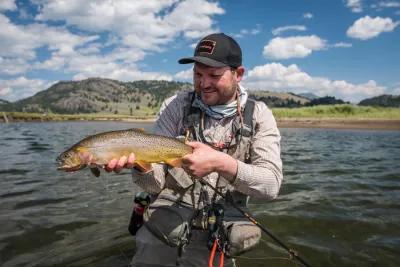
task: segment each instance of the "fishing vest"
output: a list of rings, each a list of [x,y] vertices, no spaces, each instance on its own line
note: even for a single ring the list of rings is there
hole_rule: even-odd
[[[153,234],[170,246],[177,247],[185,246],[189,242],[188,238],[188,234],[192,228],[200,228],[204,227],[204,222],[201,215],[207,210],[207,205],[211,204],[206,202],[204,186],[197,179],[193,179],[181,168],[171,168],[167,170],[166,179],[166,187],[159,194],[156,201],[149,206],[144,215],[145,225]],[[242,109],[243,123],[241,124],[240,117],[236,115],[232,123],[232,132],[233,136],[228,150],[223,152],[227,153],[236,159],[246,163],[250,162],[250,148],[255,129],[255,122],[253,119],[253,115],[255,107],[255,101],[249,98]],[[182,136],[189,132],[191,140],[206,143],[202,130],[201,123],[202,111],[198,108],[192,106],[194,96],[194,92],[188,93],[187,103],[184,107]],[[253,232],[250,237],[240,234],[239,248],[238,251],[242,252],[252,247],[257,243],[261,234],[258,228],[248,222],[240,224],[227,222],[228,227],[244,225],[248,228],[243,232]],[[230,196],[238,206],[245,207],[249,197],[235,190],[231,184],[225,183],[219,190],[224,194],[229,190]],[[246,220],[238,212],[221,198],[215,202],[225,205],[225,213],[227,217],[235,218],[231,221]],[[255,231],[247,231],[250,229],[257,228]],[[246,238],[246,243],[241,239]],[[245,243],[247,248],[243,247]],[[170,187],[167,183],[171,183]],[[250,224],[250,228],[246,226]],[[248,241],[251,239],[255,241]]]
[[[255,101],[251,99],[247,99],[244,109],[242,107],[243,125],[241,125],[240,118],[237,114],[232,123],[232,131],[233,137],[229,145],[229,148],[223,149],[222,147],[220,150],[230,155],[234,158],[245,163],[249,163],[250,159],[250,150],[251,142],[254,132],[255,122],[253,122],[253,116],[255,105]],[[207,143],[203,134],[203,129],[201,129],[201,122],[202,111],[198,108],[192,105],[195,96],[195,92],[190,92],[189,97],[191,101],[185,106],[184,111],[183,124],[185,132],[189,131],[191,139],[203,143]],[[224,194],[227,190],[231,190],[231,195],[237,204],[242,206],[247,205],[248,197],[241,193],[234,190],[230,184],[225,184]]]

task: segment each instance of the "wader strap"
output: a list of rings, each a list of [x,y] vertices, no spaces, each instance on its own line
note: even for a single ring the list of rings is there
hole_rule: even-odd
[[[243,128],[241,124],[239,116],[235,117],[232,123],[232,132],[234,136],[233,140],[231,140],[228,151],[223,151],[237,159],[247,162],[250,156],[249,153],[250,143],[255,131],[255,124],[253,121],[253,117],[256,101],[248,98],[243,111]],[[188,93],[190,101],[184,108],[183,123],[185,130],[189,130],[194,140],[204,143],[207,143],[203,135],[200,123],[201,123],[201,117],[202,111],[198,108],[192,106],[195,96],[195,92],[193,91]],[[238,192],[236,195],[235,199],[242,204],[246,204],[248,198]]]
[[[242,131],[242,135],[248,137],[252,137],[254,130],[253,119],[253,115],[255,107],[255,101],[252,99],[248,99],[246,102],[246,103],[243,116],[243,120],[244,126]]]

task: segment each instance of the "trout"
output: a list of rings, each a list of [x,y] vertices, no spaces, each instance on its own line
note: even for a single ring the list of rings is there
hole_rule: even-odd
[[[109,161],[115,158],[119,159],[123,156],[129,157],[131,153],[135,153],[135,166],[139,167],[142,171],[147,171],[151,169],[151,163],[164,163],[175,168],[181,166],[181,159],[184,155],[192,153],[192,148],[178,139],[147,133],[143,130],[137,129],[124,130],[105,132],[93,135],[85,138],[77,143],[57,157],[57,161],[60,165],[59,170],[63,170],[69,172],[80,170],[88,166],[91,168],[92,173],[96,176],[100,175],[99,167],[103,168]]]

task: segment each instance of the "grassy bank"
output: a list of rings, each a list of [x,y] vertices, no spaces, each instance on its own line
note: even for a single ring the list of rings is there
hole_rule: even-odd
[[[400,108],[373,107],[365,106],[359,106],[346,104],[344,105],[325,105],[309,107],[293,108],[272,108],[273,113],[277,119],[292,118],[305,118],[328,119],[332,118],[335,119],[372,119],[395,120],[400,120]]]
[[[154,120],[156,116],[135,116],[112,114],[103,114],[99,113],[89,114],[56,114],[50,113],[46,114],[38,113],[16,112],[0,112],[0,122],[5,120],[4,115],[6,116],[9,121],[74,121],[81,120],[85,121],[98,120],[105,120],[105,121],[109,120],[113,121],[146,120]]]
[[[329,105],[325,106],[319,106],[295,108],[273,108],[272,110],[275,116],[278,120],[287,119],[308,119],[327,120],[331,119],[366,120],[400,120],[400,108],[368,107],[352,105]],[[3,114],[5,114],[9,121],[64,121],[87,120],[111,120],[120,121],[149,120],[154,120],[156,116],[140,115],[132,116],[121,114],[100,113],[86,114],[56,114],[50,113],[46,114],[36,113],[14,112],[0,112],[0,121],[5,121]]]

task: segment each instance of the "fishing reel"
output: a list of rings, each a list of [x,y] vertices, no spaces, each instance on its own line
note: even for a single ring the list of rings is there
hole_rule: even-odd
[[[223,224],[224,214],[224,209],[223,205],[214,203],[216,204],[213,204],[208,212],[207,226],[208,232],[208,236],[207,247],[211,250],[215,241],[218,240],[222,241],[224,234]]]
[[[131,235],[135,236],[137,231],[140,229],[143,224],[143,214],[145,210],[148,206],[150,204],[151,198],[150,194],[146,192],[140,192],[135,195],[132,212],[129,224],[128,229]]]

